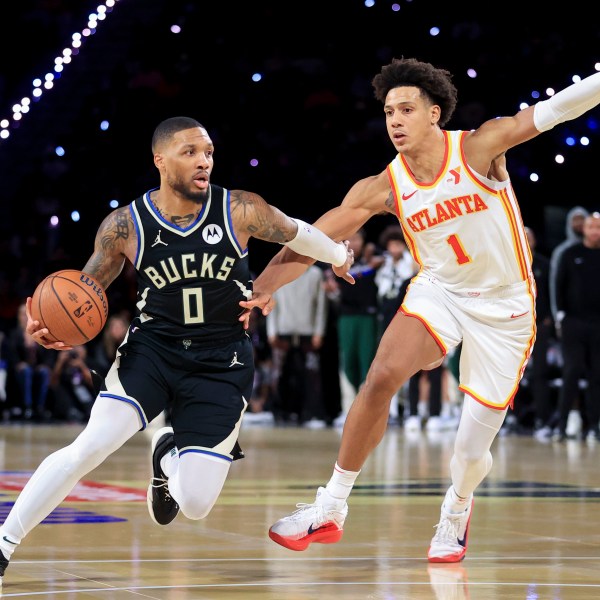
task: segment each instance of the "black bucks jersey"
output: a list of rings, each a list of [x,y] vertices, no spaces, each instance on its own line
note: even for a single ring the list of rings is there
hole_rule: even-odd
[[[234,234],[231,219],[229,190],[210,184],[208,199],[195,222],[183,229],[162,218],[150,200],[151,190],[131,203],[130,210],[138,234],[138,248],[134,264],[137,274],[137,307],[140,328],[177,339],[220,345],[244,335],[243,324],[237,320],[242,312],[239,301],[251,298],[252,283],[250,277],[247,248],[241,248]]]

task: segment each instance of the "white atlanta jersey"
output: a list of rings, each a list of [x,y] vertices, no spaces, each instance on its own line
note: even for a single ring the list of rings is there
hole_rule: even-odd
[[[396,203],[396,211],[411,253],[421,268],[421,273],[433,277],[450,291],[465,294],[474,293],[532,279],[532,259],[517,201],[510,180],[498,182],[476,173],[466,164],[462,144],[466,131],[444,131],[446,149],[443,166],[433,181],[426,183],[417,181],[400,153],[388,166],[387,170]]]

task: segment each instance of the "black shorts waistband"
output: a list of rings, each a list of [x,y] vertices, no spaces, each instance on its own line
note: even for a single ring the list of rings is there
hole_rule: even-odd
[[[243,340],[249,336],[244,332],[237,332],[228,336],[220,335],[212,335],[208,337],[200,337],[170,336],[162,333],[150,330],[145,330],[140,327],[140,331],[149,336],[158,338],[162,344],[171,346],[182,347],[186,349],[193,348],[206,348],[213,347],[215,348],[222,347],[234,342]]]

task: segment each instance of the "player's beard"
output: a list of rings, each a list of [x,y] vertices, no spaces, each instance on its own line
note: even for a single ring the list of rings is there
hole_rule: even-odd
[[[204,203],[208,200],[210,187],[205,190],[199,190],[195,188],[191,188],[180,179],[174,180],[170,178],[169,184],[175,193],[184,199],[199,205]]]

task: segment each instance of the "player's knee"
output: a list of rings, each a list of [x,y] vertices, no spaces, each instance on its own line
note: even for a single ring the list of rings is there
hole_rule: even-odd
[[[215,504],[216,498],[198,497],[186,497],[177,500],[181,511],[185,516],[185,517],[191,520],[201,520],[208,516]]]
[[[57,460],[60,464],[61,471],[65,474],[77,474],[82,475],[90,471],[95,468],[105,460],[106,456],[102,453],[95,452],[93,448],[85,445],[79,445],[74,443],[58,451],[49,457],[52,461]]]
[[[488,460],[489,450],[480,448],[475,445],[471,444],[467,440],[462,443],[457,443],[455,446],[455,452],[454,452],[456,459],[462,463],[464,467],[471,467],[481,462],[487,462]]]
[[[399,378],[398,370],[392,368],[389,364],[383,361],[374,361],[371,366],[365,381],[364,390],[368,397],[373,400],[380,399],[383,401],[389,400],[394,393],[399,389],[403,382]]]

